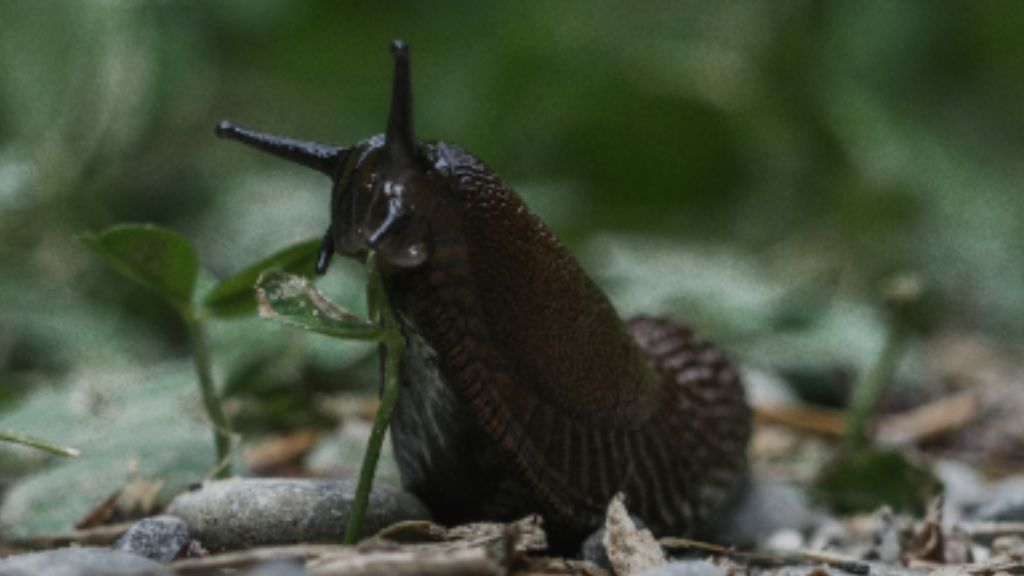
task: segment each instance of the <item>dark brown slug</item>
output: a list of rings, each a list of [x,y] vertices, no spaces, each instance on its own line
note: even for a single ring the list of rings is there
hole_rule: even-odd
[[[576,542],[600,524],[611,496],[624,491],[629,508],[659,534],[710,534],[744,486],[751,415],[736,373],[720,352],[687,329],[663,319],[637,318],[622,322],[605,296],[549,228],[525,206],[521,198],[473,155],[452,143],[417,140],[414,136],[409,51],[403,42],[392,43],[395,71],[388,131],[345,149],[252,132],[223,121],[216,133],[323,172],[332,179],[331,223],[324,237],[316,272],[323,273],[333,253],[362,258],[369,249],[378,251],[384,286],[407,341],[402,364],[402,387],[392,421],[394,446],[405,487],[420,497],[440,522],[512,519],[539,511],[555,542]]]

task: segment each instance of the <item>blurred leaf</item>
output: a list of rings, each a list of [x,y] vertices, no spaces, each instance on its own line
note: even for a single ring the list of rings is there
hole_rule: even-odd
[[[203,300],[204,309],[215,317],[235,317],[256,312],[257,303],[253,293],[255,283],[264,271],[275,269],[291,273],[301,273],[313,270],[320,245],[320,240],[311,240],[285,249],[246,268],[240,272],[218,283],[206,296]]]
[[[0,427],[39,436],[59,437],[83,450],[83,455],[76,459],[50,460],[44,468],[16,480],[10,487],[0,507],[0,529],[7,535],[26,536],[70,530],[75,522],[133,477],[165,481],[157,500],[163,503],[208,473],[215,459],[208,428],[200,424],[204,417],[195,383],[194,367],[190,361],[183,360],[157,365],[111,368],[103,365],[80,373],[64,387],[40,389],[15,409],[0,416]],[[36,453],[10,448],[11,456],[32,462]],[[232,469],[244,469],[236,459]]]
[[[132,224],[112,227],[95,236],[85,235],[80,237],[81,241],[118,271],[152,290],[183,312],[189,309],[198,271],[198,260],[195,250],[187,239],[177,233],[157,226]]]
[[[899,451],[870,449],[845,453],[831,463],[818,479],[817,488],[820,497],[835,511],[844,514],[874,511],[885,504],[898,512],[922,515],[925,511],[928,503],[941,489],[941,485],[931,472],[912,462]]]
[[[261,317],[277,320],[307,330],[343,339],[362,340],[378,340],[384,332],[376,325],[363,320],[325,298],[307,278],[273,270],[261,275],[256,284],[256,292]]]
[[[0,442],[6,442],[26,446],[54,454],[67,457],[77,457],[81,454],[76,449],[58,446],[42,439],[27,435],[10,432],[0,432]]]

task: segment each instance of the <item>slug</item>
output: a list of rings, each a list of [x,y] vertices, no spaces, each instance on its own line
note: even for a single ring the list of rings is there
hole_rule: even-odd
[[[315,272],[322,274],[334,253],[362,259],[369,250],[377,251],[383,283],[407,343],[402,360],[400,395],[391,422],[394,447],[403,483],[443,523],[515,519],[530,513],[540,513],[553,543],[578,542],[601,523],[609,500],[621,490],[630,509],[658,534],[703,535],[711,534],[744,487],[747,474],[746,447],[750,434],[750,413],[738,375],[720,351],[684,327],[663,319],[643,317],[622,321],[607,298],[548,227],[529,210],[518,195],[471,153],[449,142],[417,140],[414,134],[409,49],[399,40],[391,45],[395,69],[387,131],[349,147],[335,147],[254,132],[223,121],[216,133],[324,173],[333,180],[329,228],[324,236]]]

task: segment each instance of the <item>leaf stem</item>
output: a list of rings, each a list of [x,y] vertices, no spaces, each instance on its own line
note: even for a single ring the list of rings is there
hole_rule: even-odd
[[[869,422],[880,400],[894,376],[904,352],[908,338],[908,331],[898,319],[891,321],[884,345],[875,363],[870,370],[857,384],[847,410],[845,435],[847,445],[853,450],[859,450],[869,443]]]
[[[908,273],[895,276],[886,283],[884,295],[888,318],[888,329],[883,347],[874,365],[857,384],[847,408],[845,438],[847,447],[853,451],[858,451],[868,445],[870,440],[870,420],[894,376],[913,333],[915,313],[924,289],[922,281],[917,275]]]
[[[186,312],[184,317],[192,344],[194,360],[202,398],[207,415],[212,423],[218,463],[223,464],[217,473],[217,477],[223,478],[231,476],[231,467],[229,459],[231,446],[231,428],[223,411],[222,406],[213,381],[210,357],[203,321],[193,314]]]
[[[10,432],[4,432],[0,431],[0,442],[6,442],[31,447],[39,450],[58,455],[68,457],[78,457],[80,454],[77,449],[58,446],[42,439],[31,436]]]
[[[383,290],[375,258],[371,255],[367,261],[368,282],[367,293],[372,313],[378,313],[380,322],[384,330],[381,349],[384,361],[384,368],[382,376],[384,383],[380,405],[376,414],[361,468],[359,481],[345,534],[345,543],[352,545],[358,542],[362,534],[362,527],[384,438],[389,425],[392,412],[398,397],[400,385],[400,364],[405,342]]]

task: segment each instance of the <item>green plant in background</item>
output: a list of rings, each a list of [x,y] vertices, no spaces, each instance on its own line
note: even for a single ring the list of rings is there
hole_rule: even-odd
[[[903,451],[877,446],[873,443],[872,422],[876,416],[879,403],[895,378],[896,372],[917,327],[917,315],[923,291],[921,279],[912,275],[899,275],[886,284],[884,295],[888,316],[887,332],[875,362],[854,387],[845,415],[846,423],[844,445],[820,475],[817,484],[819,494],[834,509],[844,513],[869,512],[887,504],[895,510],[923,514],[931,498],[940,492],[941,485],[928,469],[912,459]]]
[[[195,250],[189,241],[175,232],[151,225],[123,225],[110,228],[97,235],[83,235],[80,239],[90,249],[121,273],[149,289],[173,307],[186,325],[191,341],[200,390],[206,412],[212,424],[218,460],[218,476],[230,476],[231,429],[216,391],[211,370],[210,358],[203,317],[193,304],[196,281],[199,271],[198,257]]]
[[[77,449],[59,446],[42,439],[27,435],[20,434],[8,431],[4,432],[0,431],[0,442],[4,442],[26,446],[47,452],[53,454],[68,457],[78,457],[80,454]]]
[[[208,317],[233,317],[254,312],[258,301],[261,315],[307,330],[342,339],[379,343],[385,359],[383,394],[364,457],[354,504],[345,536],[346,543],[358,542],[382,445],[399,389],[399,364],[404,342],[384,294],[374,253],[366,259],[368,320],[364,320],[324,298],[307,279],[288,272],[310,270],[319,245],[317,240],[290,247],[252,265],[217,284],[196,304],[196,280],[199,274],[199,264],[195,249],[187,239],[172,231],[151,225],[120,225],[94,235],[81,236],[82,242],[117,270],[160,296],[176,310],[188,328],[204,407],[213,427],[218,460],[217,476],[230,476],[231,430],[212,377],[210,355],[204,324]],[[257,299],[252,298],[255,285]]]
[[[857,451],[864,449],[870,442],[869,426],[879,402],[894,378],[900,361],[903,357],[913,332],[911,313],[914,304],[921,299],[922,289],[920,280],[914,276],[907,275],[894,278],[889,283],[884,294],[890,318],[886,337],[876,362],[857,384],[849,403],[846,414],[845,442],[850,450]]]
[[[215,286],[205,297],[200,305],[196,305],[196,283],[200,268],[195,249],[187,239],[172,231],[152,225],[117,225],[96,235],[82,235],[81,241],[118,271],[149,289],[173,307],[186,326],[189,334],[203,405],[212,425],[218,461],[216,470],[219,477],[230,476],[231,437],[232,432],[214,383],[205,326],[206,318],[237,316],[255,309],[251,288],[259,273],[269,268],[295,269],[307,264],[315,255],[317,244],[307,242],[284,250],[249,267]]]

